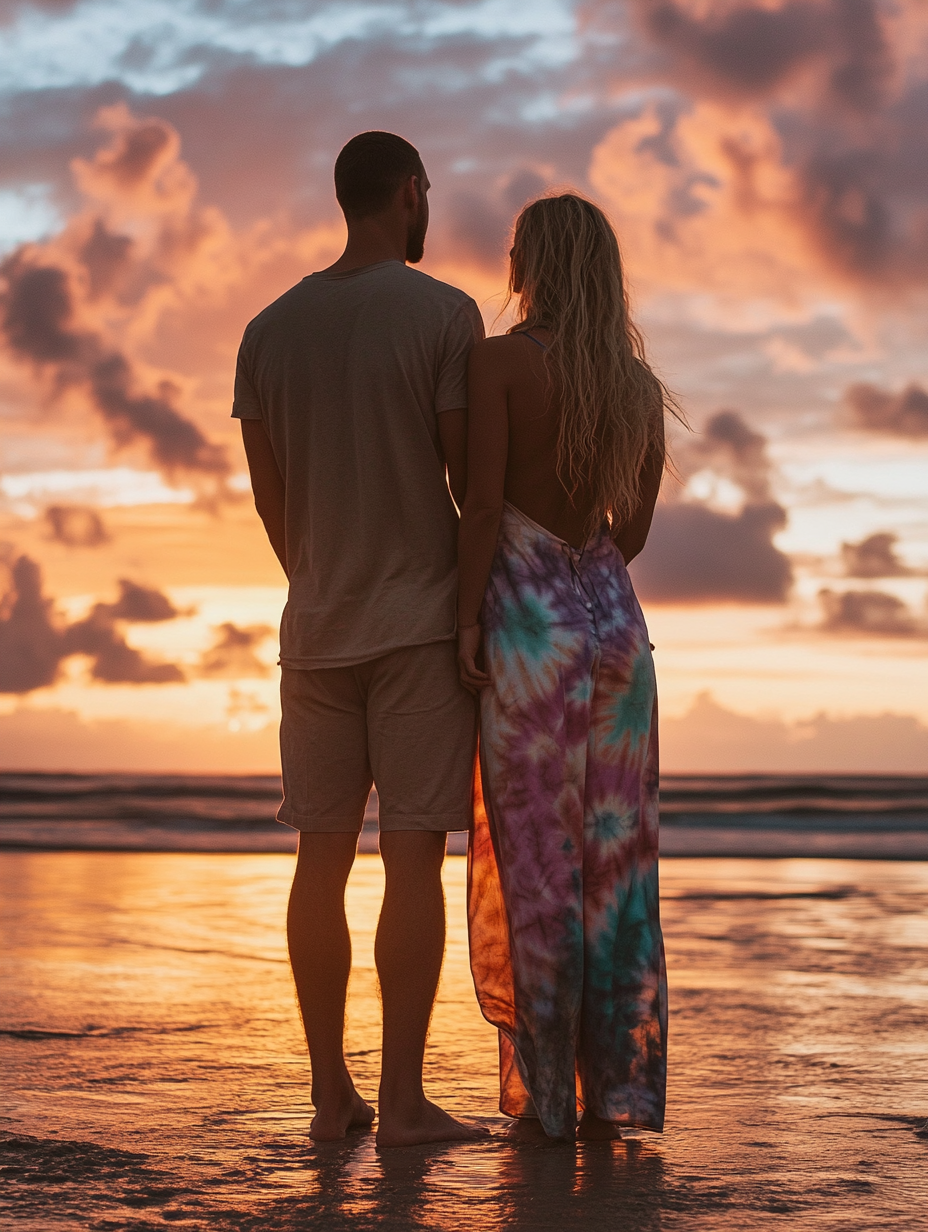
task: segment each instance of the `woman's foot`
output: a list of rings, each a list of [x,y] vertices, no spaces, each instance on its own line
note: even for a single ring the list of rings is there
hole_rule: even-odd
[[[375,1118],[375,1110],[352,1088],[350,1095],[343,1099],[321,1102],[311,1123],[309,1136],[316,1142],[344,1139],[349,1129],[370,1128]]]
[[[519,1117],[507,1130],[507,1136],[514,1141],[538,1144],[549,1144],[559,1140],[553,1139],[546,1134],[539,1119],[532,1117]]]
[[[582,1116],[577,1131],[577,1139],[585,1141],[607,1141],[621,1138],[621,1128],[610,1121],[605,1120],[586,1110]]]
[[[426,1099],[416,1109],[403,1113],[388,1113],[381,1108],[376,1140],[378,1147],[404,1147],[418,1144],[476,1140],[486,1137],[489,1131],[481,1127],[469,1126],[455,1119],[435,1104]]]

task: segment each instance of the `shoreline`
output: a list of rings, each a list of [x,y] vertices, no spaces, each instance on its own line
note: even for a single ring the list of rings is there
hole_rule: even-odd
[[[465,861],[446,860],[447,945],[425,1062],[426,1090],[454,1115],[484,1125],[492,1135],[477,1142],[379,1152],[370,1133],[318,1145],[309,1141],[310,1074],[287,956],[284,921],[293,857],[11,852],[1,861],[0,954],[5,994],[0,1021],[7,1119],[0,1135],[0,1224],[63,1232],[95,1227],[121,1232],[155,1232],[168,1226],[218,1232],[409,1231],[485,1232],[637,1232],[696,1227],[726,1232],[762,1229],[874,1228],[905,1232],[918,1224],[924,1180],[928,1036],[928,862],[669,859],[663,868],[661,914],[671,988],[671,1053],[665,1133],[596,1144],[513,1144],[498,1113],[498,1036],[478,1011],[468,959]],[[385,870],[376,855],[361,854],[347,883],[346,904],[353,951],[345,1050],[359,1092],[373,1098],[380,1077],[381,1013],[374,949]]]
[[[806,832],[725,828],[668,828],[662,829],[660,858],[749,859],[835,859],[928,862],[928,831],[885,831],[842,834],[831,831]],[[261,835],[259,841],[252,835],[187,834],[149,829],[147,833],[117,837],[91,836],[82,841],[71,837],[55,840],[54,836],[0,835],[0,853],[196,854],[225,855],[287,855],[296,853],[296,833]],[[450,858],[467,856],[466,832],[451,833],[446,853]],[[358,854],[379,854],[378,834],[363,831],[358,844]]]

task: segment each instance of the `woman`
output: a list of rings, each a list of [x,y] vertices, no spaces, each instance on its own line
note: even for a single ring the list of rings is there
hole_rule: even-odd
[[[625,566],[645,544],[664,465],[663,414],[673,403],[645,362],[640,336],[630,320],[616,236],[601,209],[575,194],[563,194],[531,203],[518,218],[511,255],[510,296],[519,296],[520,320],[507,334],[478,344],[471,355],[467,492],[460,525],[459,662],[463,684],[481,694],[481,746],[469,880],[471,961],[482,1011],[500,1031],[501,1111],[515,1117],[536,1117],[552,1138],[614,1138],[627,1126],[662,1130],[666,1071],[666,981],[658,902],[658,799],[656,689],[647,631]]]

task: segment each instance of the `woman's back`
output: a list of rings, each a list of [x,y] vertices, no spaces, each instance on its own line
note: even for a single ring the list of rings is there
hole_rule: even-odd
[[[629,315],[617,239],[604,213],[591,203],[570,193],[533,202],[523,210],[516,225],[511,255],[510,294],[519,296],[520,320],[506,336],[487,339],[473,347],[469,364],[467,489],[459,538],[459,627],[475,637],[505,501],[542,529],[580,550],[606,525],[626,564],[644,547],[664,465],[663,415],[666,392],[645,361],[642,340]]]
[[[504,494],[505,499],[545,529],[575,547],[582,547],[593,506],[592,497],[581,489],[571,499],[558,474],[558,444],[560,429],[560,405],[552,395],[545,364],[545,352],[550,336],[549,330],[537,328],[488,339],[480,344],[483,353],[478,359],[479,371],[487,382],[492,381],[497,391],[505,390],[508,431],[506,444]],[[478,448],[470,460],[470,466],[483,468],[489,461]],[[492,449],[498,442],[484,438],[484,442]]]

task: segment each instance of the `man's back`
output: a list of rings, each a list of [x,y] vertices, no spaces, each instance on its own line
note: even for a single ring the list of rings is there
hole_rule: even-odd
[[[371,787],[376,782],[385,888],[375,956],[384,1010],[377,1137],[380,1148],[475,1138],[479,1131],[458,1121],[426,1097],[421,1078],[425,1043],[442,962],[445,919],[441,872],[447,833],[470,828],[476,729],[475,701],[459,681],[455,632],[456,516],[445,478],[445,458],[456,498],[465,484],[467,355],[484,332],[476,306],[465,294],[406,268],[422,259],[429,218],[428,179],[418,150],[399,135],[372,130],[352,138],[335,159],[334,188],[348,228],[345,250],[328,270],[303,280],[250,323],[240,351],[235,398],[257,511],[292,586],[281,635],[281,760],[283,797],[278,819],[301,833],[287,917],[289,951],[312,1069],[310,1136],[319,1141],[343,1139],[350,1128],[370,1127],[376,1112],[356,1089],[344,1053],[344,1020],[352,958],[344,896]]]
[[[340,274],[315,274],[305,278],[256,317],[245,332],[238,364],[234,415],[244,419],[262,419],[284,481],[290,595],[281,630],[281,661],[286,667],[311,668],[363,662],[398,648],[454,637],[456,513],[447,486],[439,439],[437,415],[466,405],[467,352],[484,331],[476,305],[466,294],[393,260]]]

